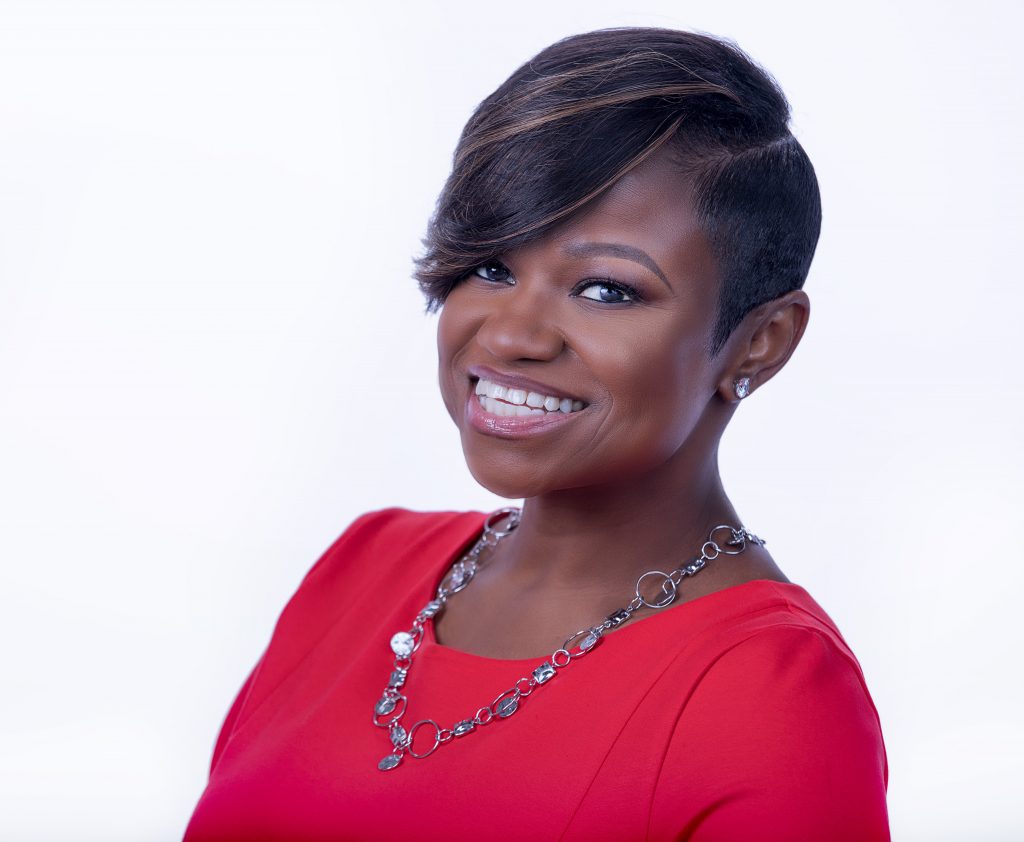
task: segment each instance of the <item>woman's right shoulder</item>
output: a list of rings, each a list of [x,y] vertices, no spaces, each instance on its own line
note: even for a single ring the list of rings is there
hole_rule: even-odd
[[[309,586],[321,585],[339,577],[345,577],[351,587],[353,578],[376,577],[387,568],[411,558],[416,559],[430,556],[434,547],[442,551],[478,531],[486,513],[474,511],[418,511],[400,507],[390,507],[367,512],[354,519],[328,547],[305,575],[300,590]]]

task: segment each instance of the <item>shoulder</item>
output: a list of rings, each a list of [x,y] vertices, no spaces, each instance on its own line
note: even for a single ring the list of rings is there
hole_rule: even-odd
[[[300,652],[310,649],[339,616],[368,594],[374,594],[393,583],[396,571],[401,571],[404,582],[413,579],[438,564],[440,555],[446,555],[474,537],[485,514],[477,512],[419,512],[401,508],[388,508],[369,512],[358,517],[334,540],[309,569],[279,615],[272,636],[270,650]]]
[[[370,574],[386,566],[388,560],[403,556],[419,557],[432,546],[444,546],[458,540],[461,535],[475,535],[487,514],[475,511],[439,511],[425,512],[396,507],[391,507],[365,513],[356,518],[333,542],[308,571],[299,590],[318,584],[322,580],[358,572],[356,561],[372,556],[378,563],[369,568],[362,566],[362,572]]]
[[[709,644],[714,652],[714,670],[707,675],[721,680],[733,673],[750,680],[759,675],[773,687],[812,690],[814,683],[811,679],[827,674],[841,675],[868,696],[860,665],[835,623],[820,605],[802,587],[788,583],[760,581],[749,583],[750,587],[735,589],[736,594],[744,594],[726,623],[709,628]],[[794,683],[799,676],[805,680],[801,683]]]
[[[475,536],[486,514],[472,511],[419,512],[395,507],[366,512],[353,520],[316,560],[280,612],[265,650],[240,691],[222,727],[213,758],[214,766],[238,723],[245,720],[287,677],[319,643],[340,614],[349,610],[359,594],[369,593],[393,576],[396,565],[420,564],[425,568],[438,560],[438,554],[448,552]]]
[[[719,643],[700,678],[682,704],[660,776],[651,820],[664,823],[681,820],[676,804],[683,791],[710,806],[700,817],[688,817],[693,840],[744,838],[744,834],[766,839],[814,838],[875,840],[888,838],[886,806],[887,764],[879,719],[857,660],[825,612],[800,587],[780,586],[774,599],[767,599],[717,635]]]

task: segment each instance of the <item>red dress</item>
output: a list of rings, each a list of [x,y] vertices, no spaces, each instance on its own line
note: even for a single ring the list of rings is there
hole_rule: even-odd
[[[363,515],[320,557],[282,613],[267,649],[240,691],[216,741],[209,782],[185,833],[186,842],[349,840],[691,840],[695,842],[888,840],[886,759],[879,721],[857,661],[827,615],[801,587],[762,580],[731,587],[657,613],[608,634],[595,650],[534,691],[516,713],[442,746],[426,760],[407,758],[394,771],[380,772],[376,764],[390,751],[387,732],[371,724],[372,712],[391,671],[390,639],[428,602],[448,565],[480,534],[484,513],[421,513],[392,509]],[[542,660],[497,660],[465,653],[437,644],[429,626],[404,686],[410,700],[405,725],[430,717],[449,729],[531,672]]]

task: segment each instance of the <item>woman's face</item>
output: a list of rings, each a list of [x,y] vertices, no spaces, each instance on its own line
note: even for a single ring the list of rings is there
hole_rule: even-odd
[[[512,498],[627,480],[682,460],[684,447],[715,395],[724,362],[710,360],[706,351],[714,325],[719,286],[709,245],[696,224],[689,192],[661,153],[626,175],[587,212],[540,240],[501,255],[499,260],[481,266],[452,290],[442,310],[438,327],[439,377],[444,403],[459,429],[468,466],[478,482],[495,493]]]

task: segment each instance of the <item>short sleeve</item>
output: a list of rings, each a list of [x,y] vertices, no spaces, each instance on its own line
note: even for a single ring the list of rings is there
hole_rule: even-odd
[[[877,715],[853,655],[824,632],[803,626],[776,626],[760,631],[722,654],[707,671],[679,713],[652,801],[650,838],[716,842],[750,839],[760,842],[811,842],[815,840],[873,842],[890,839],[886,803],[887,771],[885,751]]]

